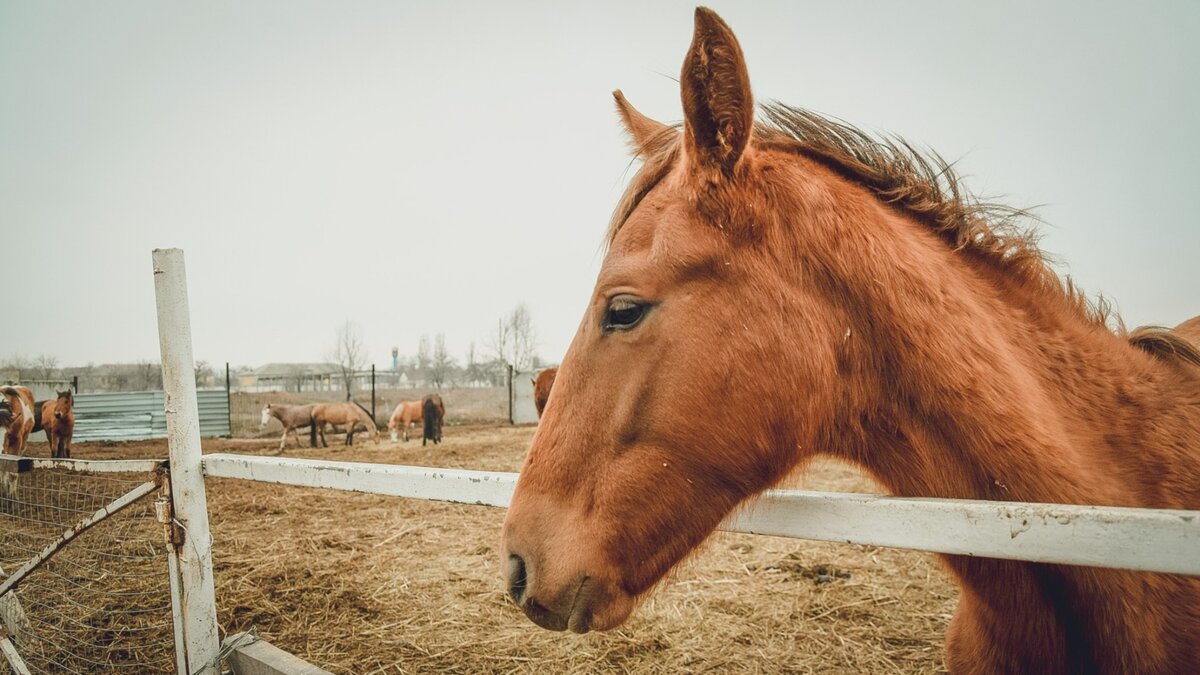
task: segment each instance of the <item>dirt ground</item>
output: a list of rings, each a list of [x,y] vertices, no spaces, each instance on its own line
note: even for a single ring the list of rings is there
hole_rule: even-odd
[[[498,571],[497,548],[503,510],[219,479],[208,480],[219,615],[224,630],[233,633],[255,627],[262,638],[336,673],[595,673],[780,673],[943,673],[943,636],[958,593],[932,555],[906,551],[720,532],[665,581],[620,630],[582,636],[544,631],[531,624],[504,594]],[[493,425],[448,426],[442,446],[356,440],[354,448],[337,445],[316,450],[288,446],[286,456],[504,471],[518,471],[534,428]],[[876,487],[850,468],[819,460],[796,485],[811,489],[874,492]],[[74,455],[83,458],[162,457],[164,442],[79,444]],[[204,452],[276,453],[276,440],[205,440]]]

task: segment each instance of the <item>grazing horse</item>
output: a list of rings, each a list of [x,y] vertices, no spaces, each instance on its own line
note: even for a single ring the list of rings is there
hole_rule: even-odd
[[[361,424],[367,429],[369,438],[373,439],[377,438],[378,429],[374,421],[366,411],[358,404],[353,401],[343,403],[327,403],[314,405],[312,411],[312,423],[323,447],[328,447],[325,437],[325,424],[336,425],[342,425],[346,427],[345,445],[353,445],[353,436],[357,425]]]
[[[388,424],[391,439],[394,443],[402,432],[404,442],[409,441],[409,429],[411,425],[423,423],[423,400],[401,402],[397,405],[390,418]]]
[[[63,392],[57,392],[57,399],[40,402],[40,410],[35,413],[39,423],[39,427],[44,429],[53,458],[70,458],[71,444],[75,422],[75,417],[73,411],[73,394],[71,390]]]
[[[424,397],[422,401],[423,433],[422,445],[425,446],[426,441],[431,441],[435,444],[439,444],[442,439],[442,432],[445,410],[443,402],[440,396],[436,394],[431,394]]]
[[[778,103],[765,107],[766,122],[757,123],[744,57],[732,32],[713,12],[700,8],[680,80],[685,123],[679,129],[647,119],[615,92],[617,107],[643,166],[616,208],[595,290],[557,376],[554,402],[536,431],[505,520],[501,556],[511,596],[535,624],[581,632],[619,627],[642,597],[744,501],[776,483],[818,453],[857,464],[895,495],[1179,509],[1200,509],[1200,349],[1169,333],[1172,350],[1157,349],[1106,327],[1106,313],[1050,269],[1031,236],[1010,226],[1015,212],[970,199],[945,161],[920,155],[903,141],[882,141],[842,123]],[[954,673],[1192,673],[1200,662],[1200,577],[942,554],[962,593],[946,638],[946,665]]]
[[[33,431],[36,419],[34,413],[35,402],[32,393],[28,388],[21,386],[5,386],[0,391],[10,411],[11,416],[4,428],[4,437],[3,442],[0,446],[0,453],[13,454],[19,455],[24,453],[29,434]]]
[[[312,411],[315,404],[291,405],[267,403],[261,411],[260,428],[265,427],[272,417],[280,421],[284,428],[280,443],[279,452],[283,451],[289,431],[294,434],[298,448],[301,444],[297,429],[304,428],[310,428],[310,447],[317,447],[315,429],[312,424]]]
[[[557,372],[557,368],[548,368],[541,371],[533,381],[533,393],[534,401],[538,416],[540,418],[548,401],[549,396],[551,392]]]

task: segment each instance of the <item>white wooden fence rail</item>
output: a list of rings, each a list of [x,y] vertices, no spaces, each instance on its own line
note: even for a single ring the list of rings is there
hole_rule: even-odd
[[[1200,575],[1200,511],[1169,510],[981,501],[903,498],[790,490],[769,491],[726,520],[721,529],[729,531],[902,548],[974,556]],[[213,454],[202,457],[206,476],[500,507],[508,507],[519,474],[228,454]]]

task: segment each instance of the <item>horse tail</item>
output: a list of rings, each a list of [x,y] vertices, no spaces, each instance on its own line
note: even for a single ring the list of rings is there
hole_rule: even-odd
[[[437,415],[436,406],[432,396],[426,396],[422,402],[423,430],[423,446],[426,441],[436,439],[436,433],[435,428]]]
[[[35,433],[43,430],[42,414],[44,405],[48,401],[36,401],[33,408],[34,426],[31,433]]]
[[[423,445],[426,440],[432,440],[435,444],[440,443],[442,435],[442,427],[444,412],[444,405],[439,395],[432,394],[425,397],[422,402],[423,428]]]

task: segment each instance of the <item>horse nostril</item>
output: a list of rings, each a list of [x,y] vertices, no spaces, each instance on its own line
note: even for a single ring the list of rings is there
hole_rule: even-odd
[[[520,605],[524,596],[527,584],[527,572],[525,562],[519,555],[513,554],[509,555],[508,580],[509,593],[515,602]]]

